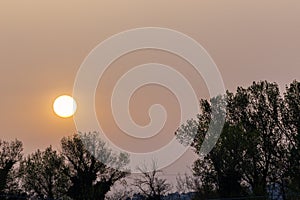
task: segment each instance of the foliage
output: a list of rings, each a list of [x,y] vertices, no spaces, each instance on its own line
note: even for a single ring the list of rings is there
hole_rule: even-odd
[[[63,157],[53,150],[51,146],[42,151],[38,150],[30,155],[25,159],[21,162],[20,171],[22,175],[22,182],[25,189],[31,196],[40,198],[41,199],[59,199],[65,196],[67,189],[70,185],[70,182],[67,176],[65,175],[68,170],[65,166],[65,163]]]
[[[287,187],[286,182],[292,182],[296,186],[299,179],[296,174],[299,174],[299,159],[295,159],[299,154],[299,109],[299,83],[293,82],[288,89],[284,99],[280,96],[279,89],[276,83],[270,83],[266,81],[258,82],[254,82],[250,87],[246,88],[238,87],[236,93],[227,92],[226,100],[227,104],[226,121],[219,139],[214,148],[204,158],[201,154],[202,144],[209,128],[214,118],[211,114],[214,107],[218,107],[218,97],[211,99],[211,101],[203,100],[200,103],[202,112],[199,115],[197,120],[190,120],[186,124],[181,126],[176,133],[179,140],[184,144],[193,136],[195,136],[191,145],[196,153],[200,153],[200,158],[194,163],[193,171],[198,180],[199,185],[198,192],[204,195],[214,190],[222,197],[228,197],[241,196],[247,194],[252,195],[267,196],[267,188],[269,184],[276,183],[280,185],[282,191]],[[208,134],[214,135],[214,131],[207,134]],[[293,173],[288,175],[289,170]],[[220,103],[219,107],[223,107]]]
[[[288,153],[289,160],[284,164],[289,166],[289,167],[285,175],[290,178],[284,180],[294,192],[300,192],[300,82],[293,81],[290,85],[286,87],[286,91],[284,95],[285,99],[284,104],[284,109],[283,118],[285,129],[285,135],[287,139],[288,143],[289,155]]]
[[[9,142],[1,140],[0,141],[0,194],[7,193],[9,193],[16,187],[12,187],[17,183],[15,183],[13,178],[15,174],[14,168],[13,168],[16,163],[21,160],[22,156],[23,147],[22,146],[22,142],[18,140],[16,140]]]
[[[131,195],[132,197],[134,192],[133,190],[130,186],[125,179],[116,184],[112,187],[111,191],[108,192],[105,197],[105,200],[126,200],[130,199]]]
[[[121,153],[118,155],[114,154],[111,150],[106,147],[105,143],[98,138],[97,133],[87,133],[89,134],[74,135],[71,137],[66,137],[61,140],[62,148],[62,155],[66,158],[68,166],[70,170],[68,175],[72,184],[67,192],[68,196],[75,200],[78,199],[83,200],[104,199],[106,194],[114,183],[127,175],[129,173],[124,168],[128,162],[128,155]]]

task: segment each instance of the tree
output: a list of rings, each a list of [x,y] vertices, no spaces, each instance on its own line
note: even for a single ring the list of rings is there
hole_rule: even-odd
[[[14,174],[13,169],[14,165],[19,161],[21,160],[22,156],[23,147],[22,146],[22,142],[18,140],[16,140],[9,142],[1,140],[0,141],[0,195],[4,193],[5,192],[11,192],[9,191],[13,188],[10,188],[7,186],[13,184],[12,175]]]
[[[220,137],[214,148],[205,156],[195,162],[193,169],[195,175],[200,177],[205,184],[209,184],[207,188],[215,188],[218,194],[223,197],[229,197],[243,195],[247,188],[250,193],[257,195],[267,195],[267,186],[269,183],[280,182],[280,177],[282,174],[282,167],[279,162],[284,154],[285,147],[283,133],[284,130],[281,119],[282,101],[277,84],[263,81],[258,83],[254,82],[250,87],[246,88],[238,87],[236,94],[228,92],[226,98],[227,104],[226,121]],[[203,99],[200,103],[202,112],[199,115],[197,120],[192,120],[178,129],[176,133],[179,140],[184,142],[185,138],[190,138],[195,135],[192,145],[196,153],[200,153],[201,147],[205,137],[209,137],[214,134],[214,128],[212,133],[207,133],[210,122],[216,117],[212,115],[212,110],[222,106],[222,101],[217,100],[221,97],[215,97],[208,101]],[[197,130],[190,134],[188,130]]]
[[[187,189],[193,191],[197,192],[197,198],[202,199],[217,197],[218,195],[222,197],[234,197],[244,195],[247,189],[241,184],[243,172],[241,166],[242,155],[241,153],[244,149],[244,145],[245,143],[241,137],[241,129],[238,127],[231,126],[227,123],[226,123],[218,141],[216,145],[208,155],[201,158],[195,161],[193,165],[193,173],[194,177],[185,176],[185,178],[178,178],[178,182],[181,186],[186,185]]]
[[[121,181],[119,182],[121,183],[116,184],[112,187],[111,191],[109,191],[106,195],[105,200],[130,200],[130,198],[133,194],[134,192],[132,188],[130,188],[130,186],[125,179]]]
[[[98,133],[94,132],[94,133],[72,135],[72,137],[64,137],[61,141],[62,149],[62,153],[66,159],[70,172],[68,175],[72,183],[67,192],[68,196],[75,200],[91,200],[96,199],[103,200],[113,184],[127,175],[128,173],[124,167],[129,163],[128,154],[120,153],[119,155],[115,154],[109,149],[106,146],[104,142],[99,139]]]
[[[167,183],[166,179],[160,178],[159,175],[163,172],[159,170],[158,171],[156,165],[154,161],[152,167],[151,172],[148,172],[147,166],[139,167],[138,170],[140,171],[140,175],[136,178],[134,180],[133,186],[137,188],[140,193],[144,196],[146,200],[162,200],[164,195],[171,190],[171,184]]]
[[[280,95],[278,85],[275,83],[270,83],[266,81],[256,83],[255,81],[249,88],[245,89],[241,87],[238,88],[236,94],[228,93],[228,112],[227,110],[228,121],[232,124],[241,126],[245,143],[245,150],[243,153],[241,169],[243,170],[243,180],[250,185],[254,195],[267,195],[267,188],[268,184],[273,183],[280,182],[280,177],[282,174],[282,167],[279,162],[283,159],[284,151],[284,141],[283,134],[284,130],[282,124],[281,116],[282,106],[282,99]]]
[[[70,182],[67,176],[65,175],[68,169],[65,166],[64,158],[60,155],[50,146],[43,151],[38,150],[30,155],[25,159],[21,163],[20,171],[22,176],[23,187],[29,192],[31,196],[36,197],[40,199],[60,199],[65,196],[67,190],[70,185]]]
[[[241,127],[230,125],[227,121],[225,124],[219,139],[215,146],[208,155],[205,156],[201,155],[202,145],[205,138],[214,136],[215,135],[213,131],[219,129],[213,128],[208,133],[209,126],[216,126],[217,122],[211,123],[212,117],[216,122],[222,116],[224,116],[224,97],[219,96],[214,98],[209,102],[206,100],[201,100],[200,105],[202,113],[198,115],[198,120],[189,120],[187,124],[181,126],[179,130],[176,133],[177,137],[182,142],[187,144],[186,140],[194,137],[194,141],[191,144],[194,149],[194,151],[200,155],[200,159],[196,160],[193,166],[193,175],[197,178],[192,178],[186,176],[184,180],[190,189],[198,193],[198,198],[203,199],[210,197],[214,197],[218,194],[223,197],[231,197],[243,195],[244,190],[240,183],[242,179],[239,164],[240,166],[241,157],[239,153],[243,148],[243,142],[241,136]],[[216,114],[213,117],[211,113],[214,108]],[[188,132],[192,130],[194,133]],[[182,180],[179,179],[182,185]]]
[[[284,95],[284,107],[283,118],[285,129],[285,135],[288,140],[287,145],[288,143],[288,150],[289,148],[288,161],[289,168],[290,169],[286,170],[286,174],[289,178],[285,181],[288,182],[289,188],[296,192],[300,192],[300,82],[293,81],[290,85],[286,87],[286,91]]]
[[[215,190],[216,192],[215,185],[213,185],[214,181],[213,182],[209,180],[204,180],[209,176],[197,176],[194,172],[194,176],[186,174],[182,176],[177,176],[176,179],[177,183],[176,187],[178,192],[183,194],[186,193],[191,192],[195,193],[192,199],[203,199],[212,198],[216,197]]]

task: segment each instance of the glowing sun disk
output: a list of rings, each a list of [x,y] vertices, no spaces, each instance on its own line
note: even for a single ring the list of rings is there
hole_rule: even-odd
[[[71,96],[65,95],[63,95],[56,98],[53,104],[53,109],[55,113],[59,116],[64,118],[71,117],[76,112],[77,106],[76,102]]]

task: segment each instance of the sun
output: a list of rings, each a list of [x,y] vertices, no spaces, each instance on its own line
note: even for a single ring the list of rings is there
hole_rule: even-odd
[[[65,95],[63,95],[56,98],[53,104],[53,109],[56,114],[61,117],[66,118],[71,117],[76,112],[77,106],[76,102],[71,96]]]

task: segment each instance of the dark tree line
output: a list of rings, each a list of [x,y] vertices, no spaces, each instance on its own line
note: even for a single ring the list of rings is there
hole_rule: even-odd
[[[235,93],[227,91],[226,96],[219,96],[209,100],[200,100],[201,111],[197,119],[189,121],[178,129],[176,133],[178,140],[185,144],[192,139],[191,147],[199,154],[199,158],[193,165],[193,176],[187,176],[178,179],[178,190],[183,192],[194,191],[197,199],[202,199],[223,197],[256,196],[269,197],[272,188],[278,190],[283,199],[291,199],[300,193],[300,82],[294,81],[287,87],[285,93],[281,95],[277,84],[265,81],[255,82],[247,88],[239,87]],[[145,200],[159,200],[171,190],[171,186],[165,179],[160,177],[161,171],[153,167],[151,173],[140,167],[141,174],[134,179],[132,184],[128,185],[124,184],[125,190],[108,197],[106,196],[114,184],[130,174],[126,169],[129,159],[127,154],[114,154],[102,141],[97,138],[97,132],[87,134],[79,134],[68,137],[64,137],[61,141],[61,152],[56,151],[51,146],[42,151],[38,150],[27,156],[22,155],[22,143],[17,140],[9,142],[0,140],[0,199],[16,199],[16,195],[20,198],[81,200],[104,199],[126,199],[134,194]],[[205,137],[213,137],[222,116],[225,116],[225,123],[220,136],[214,148],[206,155],[202,155],[200,150]],[[207,133],[210,124],[212,127],[211,132]],[[211,119],[216,119],[214,124]]]
[[[22,143],[17,140],[10,142],[0,141],[0,199],[17,199],[21,197],[27,198],[31,197],[37,199],[64,199],[85,200],[104,199],[106,194],[114,183],[123,178],[128,174],[125,167],[129,161],[127,155],[122,153],[118,155],[114,154],[111,150],[106,147],[105,143],[99,140],[96,133],[88,133],[90,134],[74,135],[71,137],[64,137],[61,141],[61,152],[54,151],[51,146],[42,151],[40,149],[26,157],[22,158]]]
[[[38,150],[31,154],[25,157],[22,156],[22,143],[17,140],[10,142],[0,141],[1,171],[0,177],[1,183],[1,188],[0,199],[19,199],[60,200],[95,200],[108,199],[114,200],[127,199],[134,194],[145,200],[161,200],[163,195],[170,191],[171,186],[165,179],[160,177],[161,171],[156,168],[155,161],[149,173],[146,165],[140,168],[139,167],[140,175],[135,177],[132,183],[129,186],[123,178],[130,174],[126,167],[129,161],[128,155],[123,153],[116,155],[111,150],[106,147],[105,143],[97,138],[97,133],[90,133],[81,135],[74,135],[70,137],[64,137],[61,141],[61,152],[58,152],[51,147],[47,147],[44,151]],[[125,188],[121,191],[115,191],[111,196],[105,196],[117,181]]]
[[[211,116],[212,109],[221,108],[220,105],[227,101],[226,116],[225,124],[220,137],[216,145],[211,152],[207,155],[198,159],[193,166],[194,179],[186,179],[189,183],[189,187],[198,193],[198,199],[204,199],[210,196],[228,197],[249,196],[268,196],[268,188],[277,187],[285,199],[300,192],[300,106],[300,82],[294,81],[286,87],[286,91],[282,97],[277,84],[264,81],[260,82],[255,82],[247,88],[239,87],[235,93],[227,91],[227,95],[223,97],[216,97],[210,100],[201,100],[201,112],[198,116],[198,120],[192,120],[178,129],[176,133],[179,140],[184,143],[188,140],[195,136],[191,145],[196,153],[200,153],[200,148],[212,118],[219,116]]]

